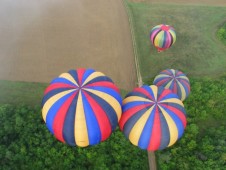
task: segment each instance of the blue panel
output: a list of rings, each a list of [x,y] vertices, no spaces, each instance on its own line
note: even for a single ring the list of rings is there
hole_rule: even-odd
[[[86,123],[88,132],[89,143],[90,145],[94,145],[100,143],[101,139],[101,133],[99,125],[97,120],[95,116],[95,114],[92,109],[84,94],[82,92],[83,105],[86,119]]]
[[[175,83],[176,84],[177,84],[176,80],[172,80],[171,84],[170,85],[169,89],[173,89]]]
[[[177,127],[178,133],[178,139],[182,136],[184,131],[184,127],[182,122],[178,116],[176,114],[166,107],[162,106],[166,111],[171,118],[172,118],[175,123]]]
[[[78,84],[79,84],[77,71],[75,70],[69,70],[68,72],[74,79],[77,83]]]
[[[182,112],[183,112],[186,117],[186,112],[184,107],[176,103],[171,103],[166,105],[170,105],[172,107],[176,108]]]
[[[73,93],[70,93],[66,95],[61,98],[52,105],[49,110],[46,117],[46,124],[51,133],[53,133],[53,129],[52,128],[54,120],[55,117],[58,111],[63,104]]]
[[[104,81],[110,82],[114,83],[113,82],[109,77],[105,76],[101,76],[97,77],[88,82],[87,84],[91,84],[92,83]]]
[[[161,81],[165,79],[166,79],[168,80],[164,83],[166,86],[167,82],[172,78],[168,77],[160,77],[156,79],[155,79],[153,83],[153,84],[157,84]],[[162,86],[163,86],[163,85],[162,84]]]
[[[160,100],[162,101],[168,99],[175,98],[179,99],[178,95],[173,93],[169,93],[169,94],[165,96]]]
[[[74,130],[75,122],[76,106],[77,106],[78,94],[80,93],[77,93],[70,106],[67,112],[64,123],[63,128],[63,137],[65,141],[68,145],[74,146],[76,145],[75,142]]]
[[[140,118],[150,107],[146,108],[145,108],[137,112],[127,120],[127,121],[124,125],[123,130],[124,134],[128,139],[129,137],[129,135],[132,129],[135,124]]]
[[[165,48],[166,43],[167,41],[166,42],[167,38],[166,40],[167,35],[165,34],[167,34],[165,30],[164,32],[163,41],[164,39],[162,47]]]
[[[150,95],[150,97],[151,95],[154,100],[154,94],[152,88],[146,85],[142,86],[142,88],[146,90]]]
[[[68,80],[64,78],[60,77],[57,78],[53,80],[52,81],[50,84],[57,83],[62,83],[70,85],[75,86],[75,84]]]
[[[168,125],[166,120],[161,111],[159,113],[160,117],[161,127],[161,138],[160,145],[158,150],[161,150],[165,148],[169,145],[170,139],[170,134]]]
[[[157,92],[157,101],[165,89],[164,87],[160,86],[159,85]]]
[[[177,93],[178,96],[181,100],[182,94],[182,92],[180,87],[178,83],[177,84],[177,90],[178,88]]]
[[[156,106],[154,106],[154,108],[151,113],[144,127],[139,140],[138,145],[141,149],[147,149],[149,144],[152,132],[154,119],[155,118]]]
[[[111,124],[112,132],[115,129],[118,123],[118,120],[116,112],[114,110],[109,103],[108,103],[104,100],[98,96],[90,92],[86,91],[86,93],[88,93],[100,106],[104,111],[106,114]]]
[[[92,69],[87,69],[84,74],[82,78],[82,85],[84,82],[88,77],[89,76],[94,72],[96,71]]]
[[[114,97],[120,104],[121,106],[122,104],[122,98],[120,94],[111,88],[104,87],[94,86],[96,87],[91,87],[91,89],[103,92],[108,94]]]
[[[155,103],[152,104],[149,102],[137,101],[133,101],[135,102],[130,102],[123,105],[122,108],[123,112],[125,112],[129,109],[137,106],[146,104],[150,104],[150,106],[154,104]]]
[[[140,92],[134,91],[132,94],[132,96],[137,96],[147,99],[149,99],[149,97],[144,94]]]
[[[46,102],[48,100],[53,96],[60,93],[71,89],[69,88],[58,88],[50,91],[43,97],[42,101],[42,105],[43,107]]]

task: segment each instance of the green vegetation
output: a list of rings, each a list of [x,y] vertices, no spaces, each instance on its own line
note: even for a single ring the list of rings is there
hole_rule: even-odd
[[[187,118],[188,124],[184,134],[182,138],[173,146],[168,149],[161,151],[157,151],[158,161],[158,165],[159,169],[164,170],[168,170],[181,169],[186,170],[195,169],[200,170],[204,169],[208,170],[217,169],[224,169],[226,162],[226,116],[225,112],[226,104],[226,77],[222,77],[220,80],[202,79],[191,79],[191,84],[192,90],[191,94],[185,102],[185,107],[187,114]]]
[[[199,6],[159,4],[143,3],[137,3],[127,2],[128,6],[131,11],[139,60],[142,78],[146,81],[155,76],[161,71],[168,68],[174,68],[185,72],[190,76],[197,77],[205,75],[213,77],[219,76],[221,73],[226,71],[226,56],[225,58],[226,48],[218,39],[216,35],[219,23],[221,23],[225,20],[226,12],[226,7]],[[157,51],[150,42],[149,35],[150,30],[156,25],[161,24],[161,23],[170,24],[175,28],[177,35],[177,41],[170,49],[158,54]]]
[[[0,131],[0,161],[1,169],[39,169],[37,170],[46,169],[50,170],[63,169],[81,169],[79,170],[88,169],[105,169],[103,170],[112,169],[148,169],[147,152],[139,149],[133,146],[129,142],[118,129],[113,133],[109,139],[98,145],[86,148],[70,147],[56,140],[47,129],[44,122],[41,117],[40,107],[33,107],[22,105],[17,106],[13,105],[0,105],[0,122],[1,126]]]
[[[40,106],[16,105],[2,104],[0,107],[0,122],[1,126],[0,131],[0,159],[1,169],[10,169],[15,166],[18,169],[42,169],[131,169],[148,169],[147,152],[140,149],[132,145],[123,135],[118,129],[113,133],[109,139],[96,146],[84,148],[72,147],[68,146],[57,141],[50,133],[47,129],[44,122],[41,117]],[[194,169],[224,169],[226,162],[226,116],[225,112],[226,102],[226,76],[219,80],[203,79],[191,79],[191,83],[192,91],[185,103],[188,124],[182,139],[178,141],[175,145],[165,150],[157,152],[158,167],[162,170],[181,169],[187,170]]]
[[[217,36],[226,46],[226,23],[224,23],[222,27],[221,26],[217,32]]]

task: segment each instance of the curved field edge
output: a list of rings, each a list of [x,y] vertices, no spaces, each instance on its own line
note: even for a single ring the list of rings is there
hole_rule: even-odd
[[[140,69],[143,80],[148,80],[158,74],[162,70],[169,68],[177,69],[185,72],[190,76],[197,77],[204,76],[217,77],[226,71],[226,56],[225,58],[226,48],[216,37],[216,33],[219,23],[221,23],[225,20],[226,12],[226,7],[200,6],[178,5],[168,5],[145,3],[136,3],[125,1],[127,4],[132,15],[133,26],[139,59]],[[163,23],[171,25],[176,29],[177,37],[176,43],[169,49],[161,53],[157,53],[156,49],[151,45],[149,38],[149,32],[153,26]]]

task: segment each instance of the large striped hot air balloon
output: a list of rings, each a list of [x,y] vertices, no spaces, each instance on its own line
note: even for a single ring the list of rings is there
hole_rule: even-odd
[[[161,150],[172,145],[183,135],[186,124],[186,119],[185,110],[182,101],[178,98],[176,94],[172,93],[169,89],[165,89],[162,87],[158,87],[154,85],[148,86],[145,85],[139,88],[136,88],[126,96],[126,97],[123,101],[123,111],[122,116],[119,123],[120,128],[123,132],[126,137],[131,141],[131,143],[143,149],[147,149],[149,151]]]
[[[50,132],[59,140],[72,146],[78,145],[76,146],[84,147],[97,144],[107,139],[116,127],[121,116],[122,108],[121,110],[122,99],[116,86],[111,79],[103,74],[92,69],[78,69],[76,70],[71,70],[67,73],[63,73],[52,81],[45,91],[42,103],[42,115]]]
[[[158,86],[162,86],[171,90],[172,90],[173,93],[177,94],[179,98],[183,101],[187,98],[190,92],[190,84],[189,80],[184,73],[178,70],[171,69],[167,69],[160,72],[160,74],[155,77],[153,84]]]
[[[174,28],[168,25],[162,24],[160,25],[158,25],[153,28],[152,29],[150,33],[150,39],[152,43],[158,50],[158,52],[160,52],[169,48],[175,43],[176,39],[176,34]]]

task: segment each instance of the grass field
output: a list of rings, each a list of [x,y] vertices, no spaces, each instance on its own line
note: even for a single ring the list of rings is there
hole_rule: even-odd
[[[218,77],[226,72],[226,46],[216,38],[216,32],[218,28],[226,19],[226,7],[181,5],[167,4],[139,3],[127,2],[132,14],[133,24],[137,46],[141,74],[144,81],[149,80],[157,75],[163,69],[171,68],[180,70],[184,72],[189,76],[196,77],[204,76],[213,77]],[[177,35],[177,41],[171,48],[161,53],[157,53],[157,50],[152,45],[149,39],[149,33],[152,27],[162,23],[171,25],[175,28]]]
[[[34,106],[40,106],[44,92],[45,88],[49,85],[46,83],[38,83],[26,82],[10,81],[4,80],[0,80],[0,104],[16,104],[14,105],[22,104]],[[120,90],[122,96],[125,96],[128,92],[125,90]]]
[[[31,105],[33,106],[37,105],[41,105],[41,101],[43,96],[44,91],[48,84],[42,83],[36,83],[24,82],[8,81],[4,80],[0,80],[0,104],[16,104],[14,105],[23,104]]]

